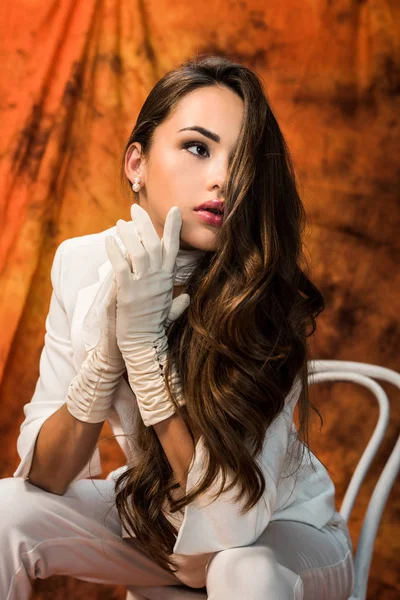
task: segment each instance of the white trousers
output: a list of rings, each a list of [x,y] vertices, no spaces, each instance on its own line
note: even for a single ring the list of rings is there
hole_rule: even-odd
[[[354,585],[354,567],[351,542],[346,523],[339,513],[335,512],[335,519],[321,530],[303,523],[282,520],[270,522],[258,540],[250,546],[229,549],[214,553],[205,565],[199,562],[200,568],[184,569],[175,576],[159,566],[141,552],[134,539],[122,538],[120,521],[113,501],[114,495],[114,480],[84,479],[71,483],[63,497],[47,492],[20,478],[0,479],[0,600],[28,600],[32,589],[32,581],[36,578],[44,579],[53,575],[67,575],[85,581],[125,586],[139,595],[141,586],[187,585],[198,588],[203,586],[209,600],[265,600],[269,598],[284,600],[348,600]]]

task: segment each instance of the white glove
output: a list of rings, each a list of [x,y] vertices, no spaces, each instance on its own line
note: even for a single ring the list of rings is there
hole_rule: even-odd
[[[68,411],[78,420],[90,423],[97,423],[106,420],[109,409],[113,401],[113,394],[125,369],[125,364],[116,340],[116,284],[112,270],[102,283],[85,319],[100,324],[100,336],[98,342],[90,348],[87,356],[80,368],[79,372],[72,381],[68,389],[66,403]]]
[[[117,231],[128,253],[125,257],[113,236],[106,236],[106,250],[116,276],[117,286],[117,320],[116,325],[117,341],[126,365],[130,385],[135,394],[143,421],[146,426],[153,425],[171,416],[175,411],[165,388],[163,372],[168,349],[168,341],[165,331],[166,319],[174,320],[189,306],[190,298],[188,294],[182,294],[173,301],[173,288],[177,254],[179,250],[179,238],[182,221],[179,207],[172,207],[167,215],[164,228],[164,235],[161,241],[146,211],[137,204],[133,204],[131,208],[132,221],[118,220]],[[179,404],[184,404],[178,378],[173,375],[171,383],[174,393],[180,397]]]

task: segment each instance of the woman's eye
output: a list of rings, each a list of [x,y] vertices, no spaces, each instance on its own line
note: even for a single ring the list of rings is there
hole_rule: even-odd
[[[191,147],[197,147],[195,148],[200,149],[203,151],[205,150],[209,156],[207,145],[204,144],[200,142],[196,142],[192,141],[193,142],[188,142],[184,144],[183,148],[184,148],[189,151],[188,149]],[[192,154],[199,157],[204,158],[204,155],[200,154],[196,154],[192,152],[189,152]]]

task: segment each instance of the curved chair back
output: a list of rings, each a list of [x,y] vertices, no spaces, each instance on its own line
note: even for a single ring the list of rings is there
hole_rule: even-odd
[[[391,369],[367,363],[339,360],[320,360],[310,361],[309,370],[309,384],[327,381],[350,381],[364,386],[369,389],[378,401],[379,409],[379,417],[372,435],[358,463],[348,486],[339,511],[347,523],[361,485],[382,442],[389,424],[390,412],[390,407],[387,395],[381,386],[374,379],[386,381],[400,388],[400,374]],[[349,600],[365,600],[371,563],[376,536],[386,502],[400,468],[400,436],[399,436],[375,486],[366,510],[355,556],[355,583],[352,595]]]

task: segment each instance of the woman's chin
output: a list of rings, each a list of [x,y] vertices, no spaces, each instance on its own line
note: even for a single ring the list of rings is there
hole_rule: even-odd
[[[187,245],[189,244],[183,245],[181,242],[180,247],[180,249],[190,251],[201,251],[205,252],[206,251],[215,251],[215,244],[210,243],[210,244],[201,243],[194,245]]]
[[[212,232],[206,232],[202,231],[199,235],[193,236],[189,239],[188,238],[180,240],[180,248],[184,250],[214,251],[216,250],[216,245],[215,234]]]

